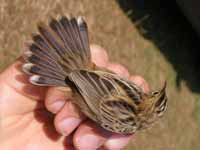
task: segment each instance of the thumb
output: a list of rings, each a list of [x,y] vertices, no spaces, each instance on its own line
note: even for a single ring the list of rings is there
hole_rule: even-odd
[[[17,61],[0,74],[0,88],[1,86],[0,95],[1,111],[3,114],[1,115],[11,115],[13,112],[14,114],[31,111],[38,105],[37,101],[39,100],[43,100],[45,95],[46,88],[44,87],[37,87],[29,83],[28,78],[28,76],[24,74],[21,70],[21,67],[23,63],[23,59],[18,59]]]

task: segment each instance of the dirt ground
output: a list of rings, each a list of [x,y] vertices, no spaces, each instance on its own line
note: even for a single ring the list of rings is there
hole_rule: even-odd
[[[137,133],[126,149],[129,150],[200,150],[200,144],[199,142],[200,136],[200,82],[199,74],[200,70],[198,59],[199,58],[198,51],[198,38],[195,33],[191,28],[191,26],[180,12],[174,2],[163,2],[156,0],[152,2],[145,0],[66,0],[0,0],[0,71],[13,62],[20,54],[24,41],[30,39],[31,33],[36,32],[36,26],[39,21],[47,21],[50,16],[55,16],[69,13],[75,15],[84,15],[88,23],[91,43],[99,44],[105,48],[108,52],[111,60],[121,63],[127,67],[131,74],[137,74],[143,76],[149,83],[152,89],[159,88],[164,80],[168,81],[167,93],[169,98],[168,109],[164,118],[158,123],[150,129],[146,131]]]

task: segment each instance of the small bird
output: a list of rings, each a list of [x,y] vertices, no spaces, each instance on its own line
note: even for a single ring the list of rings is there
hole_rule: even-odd
[[[32,41],[25,44],[23,55],[25,62],[21,68],[30,76],[29,80],[32,84],[40,86],[56,86],[70,88],[72,92],[73,102],[86,116],[105,129],[115,133],[128,134],[147,128],[162,116],[166,109],[167,104],[166,87],[166,82],[161,89],[147,94],[137,85],[127,79],[123,78],[112,72],[104,68],[100,68],[93,63],[91,59],[91,54],[90,50],[87,25],[85,21],[82,17],[71,17],[61,16],[59,19],[51,18],[48,24],[40,23],[38,26],[39,33],[37,33],[32,36]]]

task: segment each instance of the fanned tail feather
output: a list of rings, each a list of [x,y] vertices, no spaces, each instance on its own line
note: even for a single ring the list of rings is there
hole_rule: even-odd
[[[39,24],[38,28],[39,34],[33,35],[33,41],[26,44],[25,49],[23,55],[26,62],[23,66],[23,70],[27,73],[31,75],[30,80],[33,84],[39,85],[50,86],[48,85],[57,86],[66,86],[65,79],[68,74],[74,70],[87,68],[91,66],[91,56],[90,52],[88,34],[86,22],[80,17],[78,19],[74,18],[69,19],[69,18],[63,16],[60,20],[55,20],[57,19],[52,18],[48,26],[43,24]]]

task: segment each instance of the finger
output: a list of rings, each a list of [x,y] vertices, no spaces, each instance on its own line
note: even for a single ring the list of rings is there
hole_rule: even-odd
[[[50,87],[47,92],[45,100],[45,105],[48,110],[53,113],[55,113],[59,112],[64,105],[67,99],[69,99],[71,96],[71,92],[70,88],[64,87]]]
[[[76,129],[82,121],[86,118],[79,110],[69,99],[65,104],[63,108],[61,110],[56,116],[54,122],[56,130],[61,134],[67,136],[75,130],[73,129]]]
[[[106,50],[101,47],[97,45],[92,45],[90,46],[91,50],[92,61],[98,66],[102,67],[106,67],[106,66],[108,62],[108,56]]]
[[[74,136],[73,141],[76,148],[80,150],[95,150],[101,147],[106,141],[109,137],[110,136],[110,132],[105,130],[102,128],[98,126],[93,122],[89,120],[85,121],[87,122],[82,123],[75,133]]]
[[[123,65],[115,63],[110,63],[105,67],[108,69],[121,76],[125,78],[129,78],[130,75],[128,71]]]
[[[132,139],[133,135],[126,135],[114,134],[104,143],[104,147],[108,150],[119,150],[123,148],[128,144],[131,139]]]
[[[14,91],[27,97],[36,100],[43,100],[45,96],[45,93],[47,88],[45,87],[40,87],[33,85],[29,82],[29,77],[25,74],[23,72],[21,68],[22,68],[23,63],[23,59],[21,58],[19,58],[16,62],[9,67],[0,75],[0,79],[2,83],[7,85],[13,89]]]
[[[148,83],[140,76],[136,75],[135,76],[131,76],[130,79],[131,80],[140,87],[141,87],[144,92],[147,93],[150,91]]]

